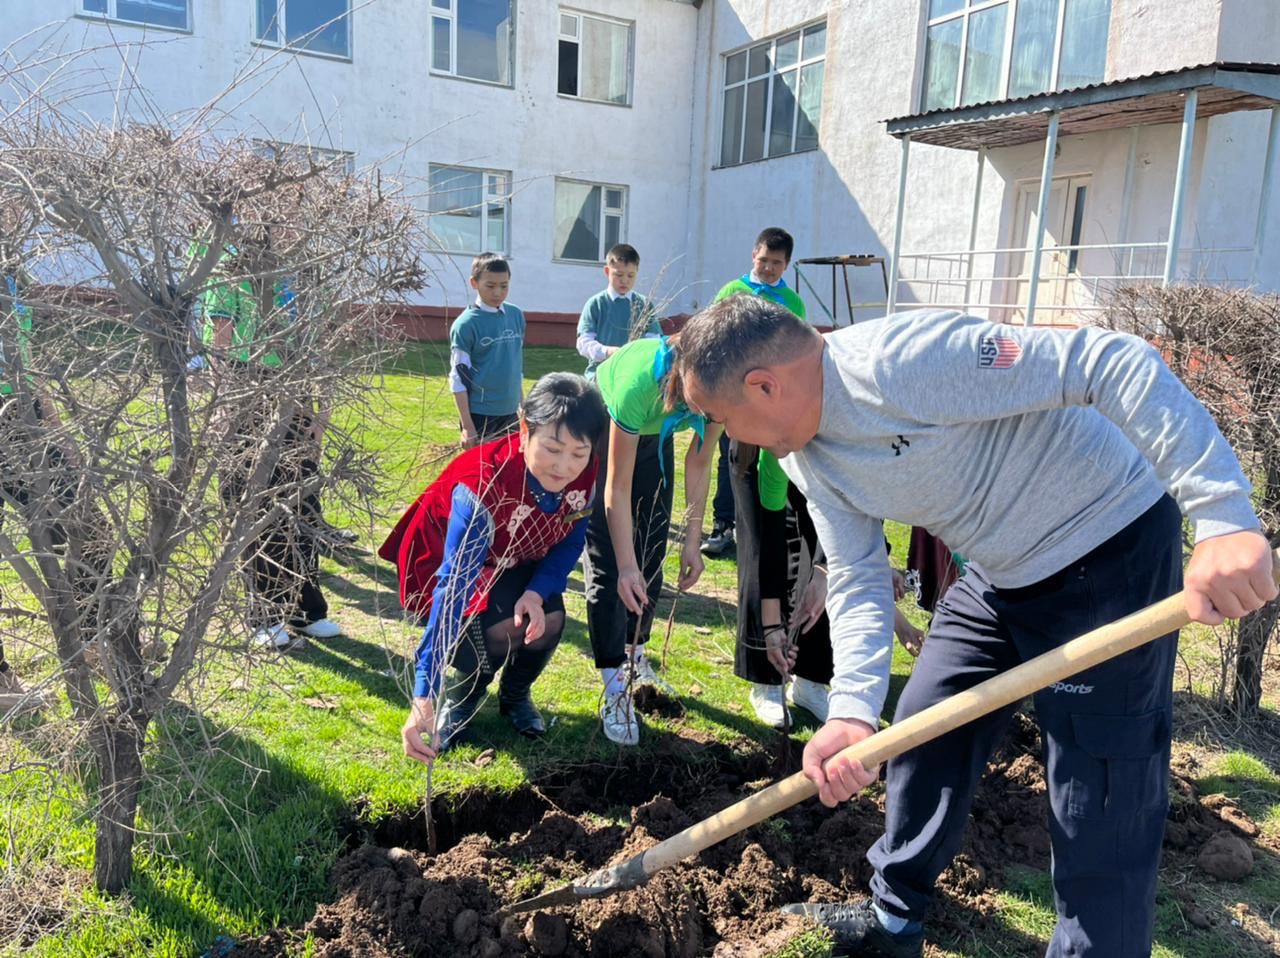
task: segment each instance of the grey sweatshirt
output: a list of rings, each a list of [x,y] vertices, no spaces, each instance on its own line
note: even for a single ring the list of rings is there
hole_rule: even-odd
[[[1091,328],[1068,331],[996,325],[954,312],[919,311],[856,325],[827,335],[823,359],[823,409],[816,437],[780,462],[805,496],[830,568],[828,600],[835,665],[830,714],[877,724],[887,690],[892,646],[893,602],[880,518],[922,526],[983,568],[996,587],[1028,586],[1058,571],[1130,524],[1168,491],[1195,526],[1196,540],[1260,526],[1249,500],[1250,487],[1234,454],[1205,409],[1170,371],[1153,348],[1137,337]]]

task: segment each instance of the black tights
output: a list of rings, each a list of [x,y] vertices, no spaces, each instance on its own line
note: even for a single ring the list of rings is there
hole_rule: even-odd
[[[479,672],[491,675],[523,650],[534,652],[548,651],[557,645],[564,631],[565,615],[563,609],[546,612],[544,633],[532,642],[524,643],[527,621],[517,628],[512,617],[505,617],[497,621],[486,621],[490,618],[481,613],[458,646],[453,665],[461,675],[469,677]]]

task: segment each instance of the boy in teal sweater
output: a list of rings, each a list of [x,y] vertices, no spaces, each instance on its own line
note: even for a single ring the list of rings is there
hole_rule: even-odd
[[[656,314],[648,301],[635,291],[640,259],[638,252],[631,244],[619,243],[609,250],[604,271],[608,281],[608,287],[587,301],[583,308],[577,330],[577,350],[588,362],[584,377],[594,381],[598,366],[622,346],[635,339],[661,336],[661,329]]]
[[[460,417],[462,447],[467,448],[500,437],[515,428],[518,421],[517,412],[522,396],[523,349],[526,326],[525,317],[519,308],[506,302],[512,272],[506,260],[494,253],[482,253],[473,261],[470,285],[477,293],[475,302],[456,318],[450,329],[450,386]]]

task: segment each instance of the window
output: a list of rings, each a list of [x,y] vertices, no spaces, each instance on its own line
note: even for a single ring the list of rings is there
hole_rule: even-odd
[[[825,64],[826,23],[820,22],[725,56],[720,159],[721,167],[817,148]]]
[[[626,105],[630,103],[632,24],[563,10],[560,14],[558,92],[563,95],[584,99]]]
[[[303,164],[313,162],[319,165],[330,167],[335,171],[350,175],[354,173],[354,152],[261,140],[254,140],[255,151],[264,158],[286,162],[295,162]]]
[[[429,168],[429,231],[443,249],[452,252],[477,254],[484,251],[509,254],[510,172],[431,164]]]
[[[929,18],[925,44],[922,110],[948,109],[1001,99],[1028,96],[1052,90],[1071,89],[1103,80],[1112,0],[929,0]]]
[[[285,46],[304,51],[347,58],[351,57],[350,16],[350,0],[256,0],[256,38],[263,43]]]
[[[514,25],[513,21],[512,0],[430,0],[431,16],[431,72],[510,86]]]
[[[558,259],[597,263],[603,262],[608,249],[624,240],[627,190],[624,186],[596,184],[557,178],[555,184],[554,235],[554,257]]]
[[[189,0],[80,0],[80,9],[83,14],[127,22],[171,28],[185,31],[190,29]]]

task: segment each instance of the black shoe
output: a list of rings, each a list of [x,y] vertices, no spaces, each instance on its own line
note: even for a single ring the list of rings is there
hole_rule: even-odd
[[[489,685],[494,677],[494,673],[478,673],[469,677],[450,690],[437,718],[437,726],[441,753],[461,740],[468,724],[483,702]]]
[[[524,698],[517,700],[508,700],[500,697],[499,706],[500,714],[507,717],[520,735],[533,739],[541,738],[546,733],[546,725],[540,712],[534,704],[527,689]]]
[[[895,935],[882,928],[871,899],[864,899],[856,902],[820,904],[802,903],[783,906],[782,913],[805,915],[833,933],[834,939],[833,956],[847,956],[851,958],[923,958],[923,931],[905,932]]]
[[[556,644],[543,648],[522,647],[503,668],[499,691],[499,713],[509,718],[518,733],[529,738],[540,738],[546,733],[546,726],[542,716],[531,699],[531,687],[546,667],[555,651]]]
[[[711,556],[718,556],[722,554],[734,545],[734,525],[715,523],[710,534],[702,543],[700,549],[703,554]]]

